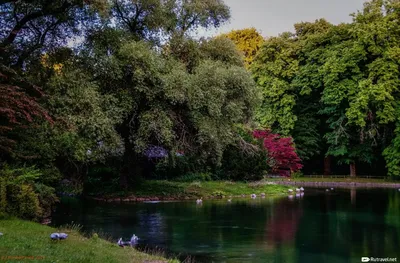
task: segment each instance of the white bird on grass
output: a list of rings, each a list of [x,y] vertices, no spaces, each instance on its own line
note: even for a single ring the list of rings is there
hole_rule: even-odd
[[[139,239],[137,235],[133,234],[130,241],[123,241],[122,238],[119,239],[117,243],[118,246],[123,247],[127,246],[131,246],[135,245],[138,241]]]
[[[62,240],[67,238],[68,236],[68,234],[62,233],[52,233],[50,236],[51,239],[54,240]]]
[[[138,236],[137,236],[134,234],[133,234],[130,241],[131,245],[138,242],[139,239]]]

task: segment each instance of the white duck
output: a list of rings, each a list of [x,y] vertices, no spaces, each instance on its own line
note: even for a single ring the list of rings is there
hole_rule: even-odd
[[[138,236],[137,237],[134,233],[131,238],[130,243],[132,245],[138,242],[139,239]]]
[[[196,200],[197,205],[198,204],[202,204],[202,196],[201,198]]]
[[[302,188],[301,186],[300,191],[302,191],[303,193],[304,189],[303,186]]]
[[[54,240],[62,240],[67,238],[68,236],[68,234],[64,233],[52,233],[50,236],[51,239]]]
[[[252,199],[256,198],[256,194],[251,194],[251,198],[254,198]]]

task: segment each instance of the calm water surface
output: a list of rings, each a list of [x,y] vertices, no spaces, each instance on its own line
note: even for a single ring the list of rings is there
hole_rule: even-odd
[[[92,201],[81,201],[69,198],[60,204],[53,216],[53,225],[57,226],[73,222],[83,225],[84,231],[100,231],[111,235],[115,240],[120,237],[127,239],[134,233],[140,237],[140,246],[160,247],[171,253],[190,255],[198,262],[254,262],[302,262],[306,263],[321,262],[361,262],[361,257],[396,257],[400,263],[400,192],[393,189],[346,189],[327,192],[323,189],[306,189],[304,197],[282,198],[233,199],[231,204],[225,200],[211,201],[205,200],[202,205],[196,205],[194,201],[186,202],[122,204],[99,203]]]

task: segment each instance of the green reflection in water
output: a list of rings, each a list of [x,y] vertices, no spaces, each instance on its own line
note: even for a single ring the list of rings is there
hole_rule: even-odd
[[[273,199],[269,198],[252,200],[248,198],[233,200],[230,204],[226,200],[212,201],[206,199],[201,206],[191,202],[123,204],[98,203],[89,201],[73,202],[62,202],[53,216],[53,225],[61,225],[72,221],[83,225],[85,230],[106,232],[116,239],[122,236],[127,238],[133,233],[141,237],[140,244],[151,247],[161,247],[172,253],[188,255],[193,255],[198,262],[315,262],[361,262],[361,256],[378,257],[400,257],[400,192],[393,190],[358,190],[354,189],[330,191],[308,189],[304,197]]]

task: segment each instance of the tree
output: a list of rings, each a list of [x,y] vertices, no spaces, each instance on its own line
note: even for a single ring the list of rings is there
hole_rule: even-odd
[[[210,27],[218,27],[230,18],[229,8],[224,4],[222,0],[195,0],[183,1],[171,0],[167,1],[151,0],[112,0],[112,16],[109,22],[109,26],[113,27],[116,23],[117,29],[122,29],[130,33],[136,41],[143,40],[148,40],[157,44],[161,44],[162,40],[168,39],[175,34],[182,36],[201,27],[206,29]]]
[[[300,154],[309,158],[321,151],[326,157],[333,156],[341,163],[350,164],[350,175],[356,176],[356,162],[371,163],[380,157],[377,153],[385,148],[393,136],[393,126],[396,120],[396,101],[399,82],[398,45],[399,41],[398,36],[388,29],[393,28],[398,15],[398,1],[371,1],[366,3],[363,11],[355,14],[353,23],[334,26],[322,19],[312,23],[295,24],[295,34],[285,33],[278,37],[266,40],[251,68],[257,82],[264,94],[263,103],[257,114],[257,119],[263,127],[271,128],[275,132],[293,136]],[[390,160],[389,155],[396,156],[395,152],[389,147],[385,155]],[[317,147],[316,141],[322,142],[320,147]],[[392,160],[390,167],[395,169]],[[307,123],[311,124],[307,130]],[[307,142],[313,142],[307,146]]]
[[[144,151],[151,145],[162,146],[172,152],[179,150],[185,151],[185,155],[196,155],[199,161],[216,164],[220,162],[225,147],[232,142],[233,125],[250,117],[254,103],[257,97],[253,82],[249,73],[241,66],[240,56],[232,44],[230,50],[218,49],[220,40],[215,40],[196,42],[189,40],[182,43],[193,43],[188,51],[199,55],[195,64],[188,67],[185,63],[184,53],[176,51],[174,46],[169,46],[168,53],[160,54],[154,51],[144,42],[128,41],[124,44],[110,56],[106,56],[102,53],[96,54],[96,62],[91,70],[101,80],[103,93],[113,94],[121,98],[130,98],[132,102],[128,115],[122,124],[118,126],[119,133],[124,140],[125,147],[124,166],[122,170],[122,184],[126,183],[127,178],[134,178],[143,174],[141,163],[145,162]]]
[[[78,27],[82,28],[82,23],[90,8],[95,10],[104,11],[107,5],[105,0],[84,1],[80,0],[62,0],[50,1],[41,0],[37,1],[2,1],[0,4],[1,15],[0,16],[0,26],[2,29],[0,33],[0,37],[1,63],[19,69],[34,55],[38,56],[41,52],[50,50],[51,48],[66,44],[66,42],[76,36]]]
[[[291,81],[297,73],[299,63],[296,56],[298,48],[296,41],[289,36],[278,37],[267,39],[261,48],[256,60],[251,67],[255,81],[263,93],[263,100],[261,105],[256,114],[256,120],[261,127],[269,128],[280,134],[288,135],[294,127],[297,117],[292,110],[295,105],[295,96],[296,92],[291,85]]]
[[[0,65],[0,129],[0,156],[10,155],[14,154],[13,149],[17,139],[16,134],[12,134],[18,129],[22,129],[26,128],[26,125],[33,122],[35,118],[41,118],[50,123],[54,123],[47,110],[42,107],[38,102],[39,98],[43,96],[43,92],[36,86],[19,77],[15,71],[7,67]]]
[[[254,59],[257,53],[264,41],[264,38],[260,34],[255,28],[248,28],[244,29],[238,30],[233,30],[226,34],[222,35],[218,37],[225,37],[233,41],[240,52],[244,55],[246,67],[249,67]]]
[[[256,130],[252,133],[254,137],[263,141],[263,145],[267,152],[268,158],[267,160],[273,172],[277,172],[283,176],[290,176],[290,173],[294,172],[299,171],[302,167],[301,161],[296,152],[293,143],[292,138],[288,137],[281,137],[277,134],[272,133],[268,130]],[[289,174],[287,173],[289,170]]]

